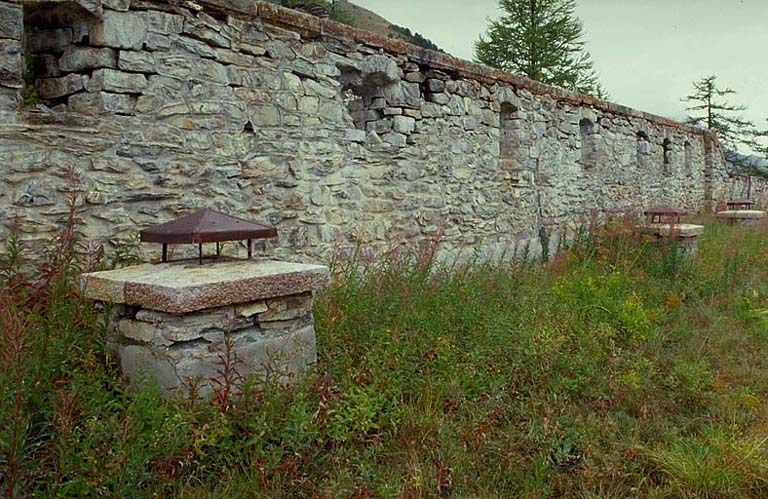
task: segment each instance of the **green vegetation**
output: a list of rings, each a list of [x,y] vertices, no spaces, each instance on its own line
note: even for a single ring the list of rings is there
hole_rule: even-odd
[[[690,104],[686,111],[690,111],[694,114],[688,117],[687,122],[691,124],[705,128],[715,133],[724,146],[732,153],[729,159],[734,160],[740,146],[756,150],[760,146],[757,138],[761,136],[761,132],[755,127],[754,123],[741,117],[737,114],[746,110],[746,106],[733,104],[722,99],[728,96],[734,95],[736,91],[730,88],[720,88],[717,84],[717,77],[713,75],[702,78],[693,83],[694,93],[682,99],[682,101]]]
[[[499,0],[499,8],[503,15],[497,20],[491,20],[486,34],[481,36],[475,45],[475,58],[481,63],[530,78],[537,81],[578,92],[594,95],[600,98],[608,98],[605,90],[599,82],[590,55],[585,46],[583,25],[575,13],[575,0]]]
[[[44,102],[38,96],[35,84],[37,76],[35,69],[35,63],[33,55],[30,51],[26,50],[24,54],[24,105],[32,107]],[[26,36],[30,36],[34,33],[34,29],[28,26],[24,28]]]
[[[308,4],[313,4],[321,6],[327,11],[331,19],[338,22],[352,26],[354,26],[354,18],[344,7],[342,3],[332,0],[280,0],[281,5],[291,8]]]
[[[83,252],[72,223],[52,242],[43,262],[31,271],[13,239],[2,267],[0,326],[0,471],[7,497],[512,497],[767,497],[768,486],[768,228],[733,228],[709,219],[699,253],[686,259],[674,246],[657,246],[618,223],[583,232],[549,262],[436,264],[432,245],[411,254],[396,252],[372,259],[362,257],[336,264],[336,283],[319,297],[316,314],[320,358],[315,372],[294,387],[238,385],[233,399],[163,401],[151,386],[133,393],[122,389],[114,359],[105,350],[105,329],[77,291],[76,273],[99,264],[98,252]]]
[[[408,42],[420,47],[438,52],[446,53],[433,42],[419,33],[414,33],[408,28],[392,24],[390,26],[390,30],[403,36],[407,39]]]

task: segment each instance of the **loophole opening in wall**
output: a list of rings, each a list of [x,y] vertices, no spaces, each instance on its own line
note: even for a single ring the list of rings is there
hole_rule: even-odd
[[[596,163],[596,148],[597,134],[595,124],[590,119],[584,118],[579,121],[581,145],[581,165],[585,168],[592,168]]]
[[[638,167],[642,167],[644,162],[644,158],[649,154],[650,146],[650,141],[648,136],[646,132],[642,131],[638,131],[636,134],[636,159]]]
[[[686,171],[689,175],[693,173],[693,161],[692,157],[693,153],[692,148],[692,144],[689,140],[684,143],[684,162]]]
[[[520,135],[520,126],[521,120],[518,108],[512,104],[502,102],[500,112],[499,156],[501,169],[508,178],[510,185],[514,186],[518,186],[523,182],[520,176],[521,162],[522,141]]]
[[[663,155],[663,172],[668,175],[671,174],[672,160],[672,142],[669,138],[665,138],[662,145]]]

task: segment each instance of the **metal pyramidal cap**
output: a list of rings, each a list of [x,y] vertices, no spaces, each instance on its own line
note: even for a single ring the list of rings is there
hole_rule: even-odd
[[[163,243],[163,262],[167,261],[167,244],[198,244],[200,248],[200,259],[202,263],[202,244],[206,243],[244,240],[248,240],[248,256],[251,257],[251,244],[253,239],[273,238],[277,236],[277,229],[229,215],[212,209],[204,209],[198,212],[161,224],[144,229],[140,233],[141,242]],[[217,255],[219,249],[217,243]]]

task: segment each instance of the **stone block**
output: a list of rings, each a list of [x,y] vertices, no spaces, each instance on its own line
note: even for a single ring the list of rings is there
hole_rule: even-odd
[[[324,287],[329,283],[329,272],[327,267],[274,261],[256,261],[222,260],[202,265],[188,261],[171,262],[157,265],[147,264],[130,267],[114,271],[85,274],[81,280],[86,297],[96,300],[133,305],[148,309],[177,314],[242,303],[247,303],[274,297],[300,294]]]
[[[704,231],[704,226],[684,223],[676,224],[663,224],[656,223],[652,224],[649,224],[645,227],[652,233],[664,237],[692,238],[701,236]]]
[[[121,12],[108,10],[104,12],[101,22],[95,25],[92,29],[90,36],[90,44],[97,46],[101,46],[139,50],[142,48],[147,38],[148,28],[143,14],[135,12]]]
[[[146,13],[147,27],[149,32],[165,35],[182,33],[184,25],[184,20],[182,16],[163,12],[153,11],[151,10]]]
[[[382,83],[391,83],[398,82],[402,76],[402,72],[395,61],[390,57],[383,55],[374,55],[365,58],[360,66],[363,73],[370,78]]]
[[[118,65],[119,69],[123,71],[143,73],[151,73],[155,72],[156,64],[155,58],[150,52],[140,51],[130,51],[122,50],[119,54]]]
[[[76,74],[70,74],[63,77],[56,78],[38,79],[35,84],[36,91],[39,96],[44,99],[56,99],[82,91],[85,87],[85,83],[89,80],[87,76]]]
[[[450,98],[447,94],[441,93],[428,93],[425,98],[430,102],[442,105],[446,105],[450,102]]]
[[[415,119],[410,117],[402,116],[395,116],[394,118],[393,127],[394,131],[403,134],[408,135],[414,132],[415,126]]]
[[[357,129],[346,129],[344,137],[345,141],[351,142],[355,142],[360,143],[365,142],[367,134],[366,131]]]
[[[145,49],[152,51],[168,51],[171,47],[171,39],[166,35],[159,34],[150,32],[147,36],[147,39],[145,43]]]
[[[4,39],[0,39],[0,85],[13,88],[21,88],[23,79],[23,63],[21,42],[17,40]]]
[[[145,381],[157,383],[166,395],[171,395],[192,383],[197,383],[202,393],[209,393],[214,386],[211,379],[219,379],[222,366],[222,358],[225,353],[224,334],[210,341],[204,340],[174,344],[173,348],[154,347],[148,345],[120,344],[117,348],[121,368],[133,386]],[[228,334],[236,359],[234,367],[243,378],[254,378],[261,381],[276,381],[288,383],[300,375],[317,359],[314,327],[309,325],[299,330],[282,336],[261,336],[255,332]]]
[[[146,78],[143,74],[129,73],[111,69],[99,69],[94,72],[87,86],[88,92],[94,92],[103,91],[117,93],[139,94],[142,90],[146,88],[148,83]]]
[[[184,23],[183,33],[189,36],[200,40],[214,47],[219,47],[227,49],[232,46],[232,41],[228,37],[215,27],[199,21],[192,21],[188,19]]]
[[[97,92],[89,93],[85,92],[69,96],[67,107],[69,112],[92,115],[109,114],[113,114],[130,115],[134,113],[137,101],[137,97],[126,94],[116,94],[104,92]]]
[[[27,37],[26,42],[26,49],[33,53],[48,52],[62,52],[73,43],[73,30],[69,26],[64,28],[50,29],[37,31]]]
[[[420,85],[416,83],[401,82],[391,85],[385,86],[383,90],[384,96],[388,104],[393,107],[403,107],[418,108],[421,102],[421,96]]]
[[[117,65],[117,57],[115,51],[109,48],[78,47],[74,46],[70,46],[66,50],[58,62],[59,69],[64,72],[79,72],[87,69],[106,68],[115,68]]]
[[[393,121],[390,119],[380,119],[382,120],[370,121],[366,122],[366,132],[375,132],[379,134],[387,133],[392,130],[393,125]]]
[[[240,305],[235,307],[235,312],[238,316],[245,317],[249,318],[254,316],[268,311],[269,309],[265,301],[261,300],[248,304]]]
[[[749,225],[754,225],[765,219],[766,212],[759,210],[725,210],[717,213],[718,218],[732,224]]]
[[[397,147],[405,147],[407,138],[404,134],[394,132],[390,132],[383,135],[382,137],[383,141]]]
[[[130,6],[131,0],[101,0],[103,7],[118,11],[125,12],[129,10]]]
[[[426,90],[431,93],[441,93],[445,91],[446,85],[444,81],[439,79],[428,79],[426,82]]]
[[[257,105],[249,106],[248,112],[249,120],[253,126],[263,126],[268,127],[280,125],[280,114],[278,109],[276,106],[269,104],[264,104],[262,105]]]
[[[22,102],[20,92],[16,89],[6,88],[0,85],[0,116],[4,113],[8,112],[13,113],[21,106]],[[13,123],[13,121],[7,120],[3,123]]]
[[[258,321],[260,325],[265,322],[286,321],[302,318],[312,313],[313,301],[311,293],[299,295],[283,297],[266,301],[268,310],[258,315]]]
[[[23,31],[23,15],[21,7],[17,5],[2,3],[4,4],[0,4],[0,38],[5,38],[17,40],[21,39]]]

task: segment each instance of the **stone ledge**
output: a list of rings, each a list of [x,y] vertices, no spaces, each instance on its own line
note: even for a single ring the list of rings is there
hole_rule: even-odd
[[[324,266],[272,261],[225,260],[199,265],[193,260],[158,264],[143,264],[113,271],[84,274],[81,279],[81,286],[87,299],[130,305],[173,314],[187,313],[212,308],[310,292],[327,286],[330,280],[329,269]]]
[[[718,218],[732,219],[749,220],[754,220],[761,219],[765,217],[765,212],[758,210],[725,210],[717,213]]]
[[[701,236],[704,232],[704,226],[692,224],[683,223],[679,224],[650,224],[645,226],[645,229],[648,230],[654,234],[665,237],[672,236],[683,238],[692,238]]]

